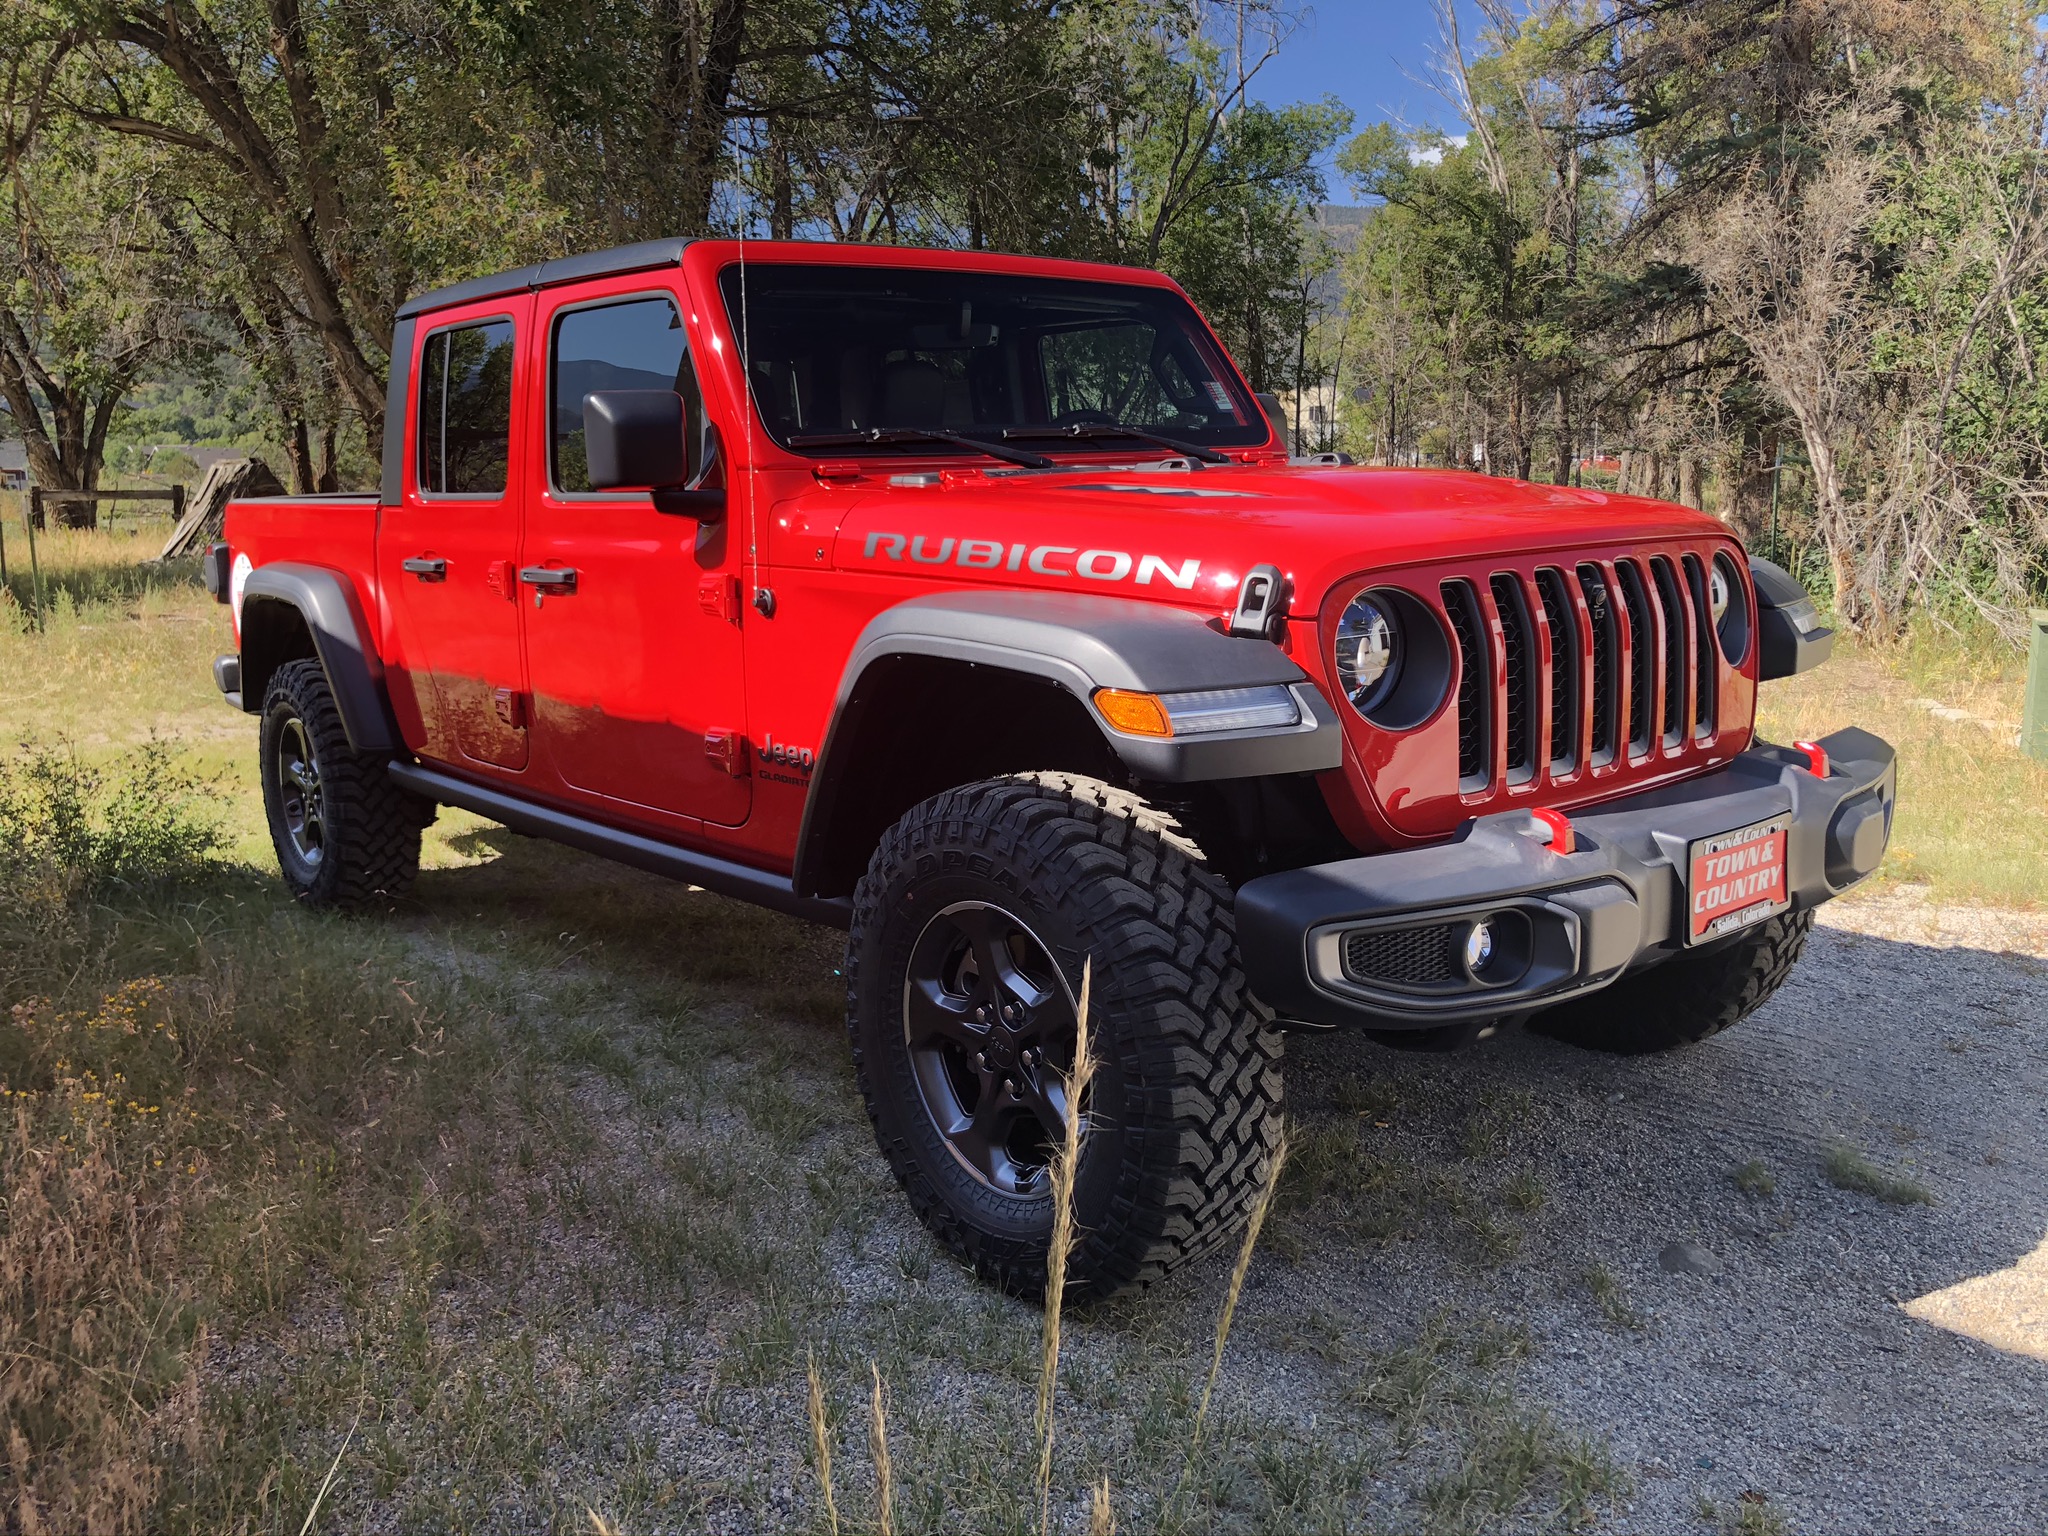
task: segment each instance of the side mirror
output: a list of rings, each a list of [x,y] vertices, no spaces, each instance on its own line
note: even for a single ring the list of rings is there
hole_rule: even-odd
[[[1291,435],[1281,400],[1275,392],[1255,392],[1255,398],[1265,413],[1272,428],[1284,443]]]
[[[701,488],[696,439],[683,396],[669,390],[608,390],[586,394],[583,404],[585,450],[589,483],[593,489],[649,489],[658,511],[696,517],[701,521],[717,521],[725,501],[723,490]]]

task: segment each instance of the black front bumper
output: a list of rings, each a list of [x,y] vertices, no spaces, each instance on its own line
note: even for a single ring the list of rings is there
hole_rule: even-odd
[[[1654,964],[1685,949],[1687,853],[1690,842],[1787,817],[1785,880],[1793,909],[1813,908],[1874,872],[1889,839],[1895,790],[1895,754],[1887,742],[1851,728],[1825,739],[1830,772],[1820,779],[1801,753],[1761,743],[1717,772],[1571,814],[1577,848],[1567,855],[1552,851],[1533,816],[1515,811],[1472,821],[1449,843],[1340,861],[1259,878],[1240,888],[1236,903],[1239,944],[1252,991],[1285,1020],[1386,1029],[1437,1028],[1526,1013],[1610,984],[1629,970]],[[1496,957],[1476,971],[1463,961],[1465,937],[1483,921]]]

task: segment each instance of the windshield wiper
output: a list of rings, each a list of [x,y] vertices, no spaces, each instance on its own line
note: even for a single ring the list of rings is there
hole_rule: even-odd
[[[788,438],[788,445],[794,448],[816,448],[906,444],[922,442],[946,443],[974,450],[997,459],[1033,469],[1056,468],[1055,461],[1047,456],[952,432],[937,429],[876,427],[860,431],[798,435]]]
[[[1002,434],[1005,439],[1025,438],[1034,439],[1062,438],[1080,441],[1093,441],[1112,438],[1125,438],[1149,443],[1205,463],[1226,464],[1231,462],[1229,456],[1213,449],[1146,430],[1104,423],[1074,423],[1064,426],[1006,428]]]

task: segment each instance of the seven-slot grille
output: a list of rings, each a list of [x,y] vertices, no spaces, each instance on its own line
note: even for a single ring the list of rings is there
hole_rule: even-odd
[[[1594,768],[1610,763],[1623,751],[1631,762],[1710,738],[1715,732],[1719,651],[1709,606],[1709,575],[1702,557],[1689,551],[1491,574],[1483,580],[1449,579],[1439,589],[1461,664],[1457,694],[1460,788],[1466,795],[1498,787],[1497,773],[1511,786],[1575,773],[1583,753]]]

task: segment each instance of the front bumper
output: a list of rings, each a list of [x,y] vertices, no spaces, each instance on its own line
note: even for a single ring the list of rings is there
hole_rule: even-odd
[[[1397,1030],[1460,1025],[1526,1013],[1608,985],[1627,972],[1669,958],[1685,949],[1687,852],[1692,841],[1787,817],[1785,878],[1793,910],[1811,908],[1841,893],[1875,871],[1889,839],[1895,791],[1895,754],[1886,741],[1850,728],[1825,739],[1829,776],[1816,777],[1803,754],[1760,743],[1717,772],[1574,813],[1575,851],[1555,853],[1527,811],[1472,820],[1450,843],[1344,860],[1259,878],[1240,888],[1236,904],[1238,938],[1251,990],[1285,1020]],[[1464,938],[1484,921],[1497,958],[1476,970],[1464,961]]]

